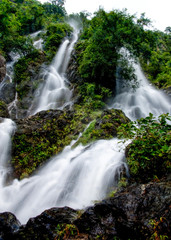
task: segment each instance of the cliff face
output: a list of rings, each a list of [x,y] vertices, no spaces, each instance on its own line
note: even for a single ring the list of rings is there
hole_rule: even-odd
[[[1,55],[0,56],[0,81],[1,83],[4,78],[6,74],[6,62],[5,58]]]

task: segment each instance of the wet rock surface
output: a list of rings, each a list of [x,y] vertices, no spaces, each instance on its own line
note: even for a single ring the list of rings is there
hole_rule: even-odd
[[[72,222],[76,214],[76,211],[70,208],[66,207],[62,208],[54,208],[44,211],[43,213],[36,217],[29,220],[26,225],[21,227],[18,232],[14,233],[13,239],[19,240],[20,239],[25,239],[29,240],[34,239],[54,239],[57,234],[57,227],[61,224],[68,224]]]
[[[26,225],[24,225],[19,228],[19,223],[12,214],[11,214],[17,223],[10,225],[10,237],[6,230],[8,226],[8,221],[9,217],[4,218],[4,214],[0,214],[1,232],[1,239],[28,239],[26,240],[37,239],[102,239],[106,240],[115,239],[124,239],[122,240],[131,239],[151,239],[155,232],[158,236],[164,236],[171,237],[169,228],[171,217],[170,205],[171,203],[171,184],[169,180],[164,182],[156,183],[151,182],[147,184],[136,185],[132,185],[119,191],[111,198],[107,199],[88,208],[82,213],[67,207],[61,208],[53,208],[45,211],[38,216],[29,220]],[[5,213],[8,217],[10,213]]]
[[[83,213],[81,217],[74,222],[80,231],[89,233],[94,239],[96,235],[104,236],[104,239],[112,239],[113,236],[117,236],[121,239],[149,239],[154,232],[155,225],[150,224],[153,220],[158,225],[157,234],[170,236],[170,232],[169,228],[171,211],[170,213],[170,206],[171,184],[168,182],[164,182],[162,183],[152,183],[144,184],[136,186],[131,186],[126,189],[116,193],[114,197],[110,199],[102,201],[102,202],[94,206],[89,208]]]
[[[0,94],[0,100],[2,100],[6,103],[8,104],[12,102],[13,100],[14,102],[15,96],[15,91],[16,93],[15,88],[15,84],[13,83],[4,83],[4,84],[1,89]]]
[[[0,213],[0,239],[5,240],[7,240],[12,239],[12,235],[18,230],[21,225],[20,223],[14,215],[15,214],[13,214],[9,212],[3,212],[5,213]]]
[[[122,122],[129,121],[125,116],[121,110],[111,110],[106,110],[98,115],[100,117],[94,116],[90,116],[89,113],[72,110],[63,111],[59,110],[53,110],[43,111],[33,116],[29,117],[25,119],[20,119],[16,120],[17,130],[14,136],[13,141],[12,162],[14,170],[14,176],[18,178],[22,178],[29,175],[44,163],[52,156],[62,151],[64,147],[70,144],[72,140],[76,140],[80,132],[83,132],[86,127],[92,120],[96,121],[96,125],[93,132],[91,130],[86,140],[81,140],[78,144],[81,142],[86,144],[99,139],[110,139],[117,135],[117,128]]]

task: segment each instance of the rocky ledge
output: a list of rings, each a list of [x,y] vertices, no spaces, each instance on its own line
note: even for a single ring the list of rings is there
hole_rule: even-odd
[[[62,151],[64,147],[70,144],[72,140],[76,140],[78,137],[80,132],[84,131],[83,135],[75,145],[75,146],[81,143],[84,144],[88,144],[93,141],[100,139],[111,139],[117,135],[117,128],[123,123],[127,123],[129,120],[124,114],[121,110],[113,110],[115,109],[101,111],[97,112],[89,112],[83,108],[79,108],[81,109],[76,109],[64,111],[56,110],[43,111],[35,115],[25,119],[16,120],[17,130],[13,138],[12,164],[14,171],[14,176],[18,178],[22,178],[27,176],[31,174],[39,167],[51,157],[56,154]],[[92,122],[89,126],[85,132],[84,130],[90,122]]]
[[[168,179],[168,181],[157,183],[151,182],[147,184],[133,185],[122,189],[115,193],[113,197],[105,200],[90,207],[83,211],[77,211],[67,207],[61,208],[53,208],[45,211],[40,215],[29,220],[26,225],[21,225],[14,215],[10,213],[0,213],[0,239],[5,240],[9,239],[18,240],[29,240],[33,239],[37,240],[54,239],[58,240],[63,239],[80,239],[85,240],[98,239],[109,240],[116,239],[125,240],[129,239],[133,240],[156,239],[169,239],[170,235],[171,212],[170,211],[171,200],[170,196],[171,192],[171,185]]]

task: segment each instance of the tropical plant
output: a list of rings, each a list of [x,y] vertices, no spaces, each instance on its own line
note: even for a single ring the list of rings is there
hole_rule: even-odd
[[[168,114],[164,114],[160,115],[157,120],[150,112],[149,117],[139,119],[135,122],[131,122],[127,124],[124,124],[120,127],[118,135],[122,138],[131,138],[133,139],[132,143],[128,146],[126,150],[127,162],[129,166],[130,171],[130,175],[137,180],[148,182],[146,181],[151,180],[156,176],[160,178],[165,174],[169,172],[171,167],[171,144],[170,146],[171,140],[171,127],[168,122],[171,118]]]

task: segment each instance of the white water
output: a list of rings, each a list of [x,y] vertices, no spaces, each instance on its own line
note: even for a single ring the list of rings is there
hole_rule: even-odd
[[[44,72],[44,83],[38,88],[36,97],[31,108],[30,113],[32,115],[36,114],[38,112],[43,110],[56,109],[62,109],[68,105],[72,105],[71,98],[72,94],[72,90],[69,89],[66,84],[67,80],[65,77],[65,74],[74,45],[76,42],[78,38],[79,31],[75,25],[71,24],[74,30],[73,32],[73,36],[71,40],[71,42],[67,39],[62,43],[53,61],[48,70]]]
[[[9,119],[4,119],[0,124],[0,188],[1,190],[4,186],[4,184],[7,175],[10,170],[9,163],[11,151],[11,136],[14,131],[15,127],[15,125],[13,121]],[[3,196],[0,195],[0,199],[3,199],[2,198]],[[0,201],[1,204],[1,200],[0,200]]]
[[[36,40],[35,40],[39,34],[43,32],[44,31],[39,30],[41,31],[38,31],[34,33],[30,34],[30,36],[33,40],[33,45],[36,49],[43,50],[43,40],[44,39],[40,38]]]
[[[162,91],[158,90],[148,82],[141,69],[139,65],[138,64],[134,64],[135,70],[136,75],[138,79],[139,87],[135,90],[130,90],[132,89],[126,87],[122,89],[122,86],[116,86],[119,91],[110,106],[110,108],[121,109],[122,109],[127,116],[132,120],[136,120],[136,119],[148,116],[150,112],[155,116],[159,116],[163,113],[171,113],[171,106],[169,97],[166,96]],[[119,85],[119,81],[117,84]]]
[[[30,218],[39,214],[44,210],[56,206],[60,207],[65,206],[69,206],[76,209],[85,207],[89,205],[93,204],[93,200],[100,200],[104,198],[111,187],[117,184],[120,174],[121,168],[126,164],[123,162],[124,154],[118,151],[117,140],[114,139],[110,141],[99,141],[92,146],[88,148],[81,146],[79,146],[73,150],[70,149],[70,146],[66,147],[62,153],[52,159],[37,175],[21,181],[15,180],[13,181],[12,185],[0,189],[1,202],[0,207],[0,211],[10,211],[14,213],[23,224]]]

